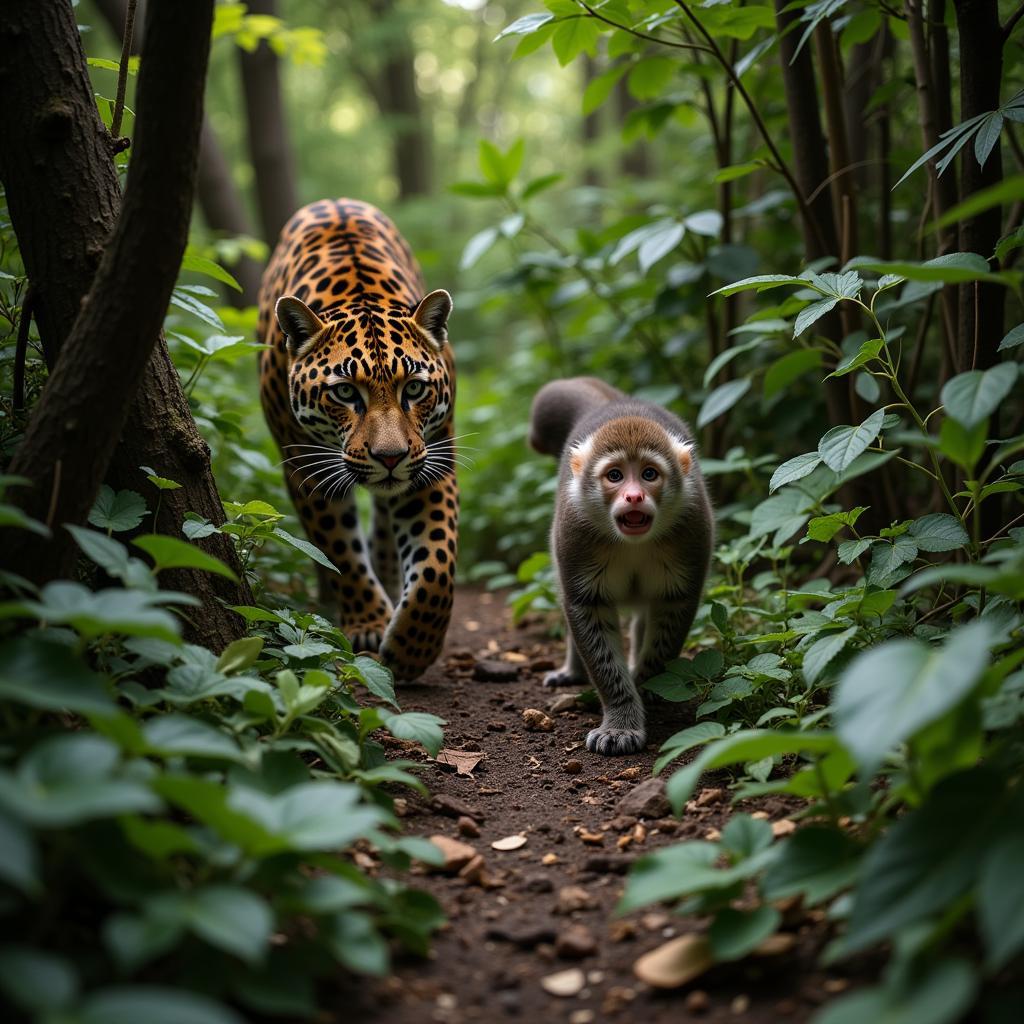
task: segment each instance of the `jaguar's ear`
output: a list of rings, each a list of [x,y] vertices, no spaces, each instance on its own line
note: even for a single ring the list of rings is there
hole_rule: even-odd
[[[313,311],[295,296],[284,296],[277,301],[275,309],[278,324],[286,337],[289,353],[295,359],[307,348],[310,341],[324,329],[324,324]]]
[[[440,347],[447,343],[447,322],[453,307],[451,296],[446,290],[439,289],[430,293],[420,301],[412,315],[413,321]]]

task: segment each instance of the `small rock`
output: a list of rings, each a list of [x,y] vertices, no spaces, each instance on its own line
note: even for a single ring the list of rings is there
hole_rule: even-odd
[[[704,834],[705,839],[710,842],[717,842],[721,837],[721,831],[713,827],[706,830]]]
[[[690,992],[685,999],[684,1006],[688,1012],[696,1014],[703,1014],[710,1008],[710,999],[708,995],[705,991],[697,989]]]
[[[539,874],[535,874],[527,877],[524,881],[522,887],[526,892],[547,893],[552,892],[554,887],[551,879],[547,875]]]
[[[789,819],[782,819],[771,824],[773,836],[777,838],[788,835],[796,831],[797,826],[795,822]]]
[[[584,925],[573,925],[569,926],[558,935],[555,941],[556,954],[563,959],[582,959],[591,955],[597,950],[597,944],[592,934]]]
[[[522,717],[526,727],[527,731],[536,732],[551,732],[554,726],[553,720],[544,712],[535,708],[527,708],[522,713]]]
[[[695,800],[696,806],[701,807],[719,803],[725,802],[727,798],[727,794],[725,790],[721,788],[704,788],[698,795]]]
[[[575,996],[582,990],[585,984],[585,977],[583,971],[577,968],[572,968],[541,978],[541,985],[545,991],[552,995],[563,998]]]
[[[444,857],[444,861],[442,865],[434,867],[434,870],[448,874],[457,873],[479,855],[474,847],[470,845],[443,835],[434,835],[429,837],[429,841],[441,851]]]
[[[548,710],[550,714],[561,714],[575,709],[577,705],[575,695],[571,694],[561,694],[548,704]]]
[[[485,820],[485,814],[479,809],[469,804],[457,797],[446,794],[438,794],[433,799],[431,805],[433,810],[440,814],[457,819],[463,816],[471,818],[478,822]]]
[[[609,926],[609,937],[612,942],[621,942],[635,938],[637,931],[636,923],[632,921],[619,921],[612,922]]]
[[[581,827],[577,832],[578,838],[584,843],[588,845],[603,845],[605,835],[603,832],[593,832]]]
[[[637,822],[635,817],[626,815],[618,815],[609,821],[605,827],[614,831],[623,832],[632,829]]]
[[[639,818],[661,818],[669,812],[670,806],[665,793],[665,780],[659,777],[652,777],[632,789],[617,803],[616,810],[619,815],[627,815]]]
[[[562,766],[563,771],[567,774],[576,775],[582,771],[583,766],[581,761],[577,759],[568,759]]]
[[[604,1016],[613,1016],[618,1014],[636,999],[636,990],[622,986],[614,986],[608,989],[602,1002],[601,1011]]]
[[[645,771],[644,767],[640,765],[635,765],[627,768],[618,773],[615,777],[616,779],[632,781],[641,777]]]
[[[703,936],[688,934],[674,939],[641,956],[634,964],[634,972],[639,979],[655,988],[678,988],[702,974],[713,965],[714,959],[708,940]]]
[[[784,932],[779,932],[766,938],[752,951],[752,955],[762,957],[778,956],[789,952],[796,945],[796,938],[792,933]]]
[[[592,909],[596,904],[595,898],[585,889],[579,886],[568,886],[560,888],[554,913],[566,915],[578,911]]]
[[[532,922],[524,922],[519,924],[503,925],[493,925],[486,930],[486,937],[493,940],[507,942],[522,949],[532,949],[542,943],[555,942],[556,930],[549,925]]]
[[[587,857],[584,863],[584,870],[593,872],[597,874],[614,874],[621,875],[626,873],[634,862],[635,858],[628,856],[620,856],[601,854],[596,854]]]
[[[506,731],[506,723],[499,721],[489,721],[486,725],[487,729],[492,732],[502,732]]]
[[[519,849],[527,844],[528,838],[523,835],[518,834],[504,837],[491,843],[492,848],[499,851],[513,851]]]
[[[572,1012],[569,1017],[569,1024],[593,1024],[596,1018],[593,1010],[587,1009],[581,1009]]]
[[[755,819],[762,820],[766,820],[770,818],[770,816],[767,812],[763,811],[756,811],[752,812],[750,816]]]
[[[541,859],[541,863],[546,866],[550,866],[559,862],[559,858],[557,854],[550,852],[543,855]]]
[[[556,661],[550,658],[541,657],[537,658],[530,662],[530,669],[535,672],[541,672],[553,670],[557,667]]]
[[[744,994],[740,994],[733,999],[730,1005],[731,1012],[735,1015],[740,1016],[746,1014],[750,1007],[750,997]]]
[[[669,915],[663,912],[650,912],[645,914],[641,918],[641,925],[647,930],[653,932],[660,931],[671,923]]]
[[[520,665],[498,660],[485,659],[476,661],[473,671],[473,678],[478,681],[485,682],[512,682],[519,678]]]
[[[481,834],[480,829],[476,822],[469,816],[462,815],[457,819],[457,828],[460,834],[469,838],[478,838]]]

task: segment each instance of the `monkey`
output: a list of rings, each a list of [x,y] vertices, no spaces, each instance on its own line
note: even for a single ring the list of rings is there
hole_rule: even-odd
[[[678,656],[697,611],[710,562],[714,533],[713,511],[697,461],[691,432],[683,421],[659,405],[630,397],[596,378],[580,377],[549,382],[536,395],[531,408],[529,442],[538,453],[556,456],[561,461],[550,541],[557,586],[567,628],[565,663],[544,677],[544,686],[592,684],[600,697],[603,713],[601,725],[586,736],[587,750],[609,756],[637,753],[646,743],[645,709],[638,685],[663,671],[666,662]],[[629,662],[624,656],[619,614],[632,614]]]

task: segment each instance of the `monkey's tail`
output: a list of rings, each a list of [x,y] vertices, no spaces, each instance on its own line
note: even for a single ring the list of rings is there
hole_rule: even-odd
[[[560,456],[567,440],[580,420],[591,412],[611,401],[623,398],[623,393],[595,377],[576,377],[552,381],[543,386],[533,400],[530,417],[529,444],[535,451],[556,457]]]

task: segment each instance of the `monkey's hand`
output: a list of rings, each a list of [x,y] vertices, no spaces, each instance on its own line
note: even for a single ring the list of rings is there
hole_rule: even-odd
[[[614,728],[602,723],[602,726],[589,732],[586,739],[586,745],[589,751],[608,756],[621,756],[641,752],[646,744],[646,735],[644,729]]]

